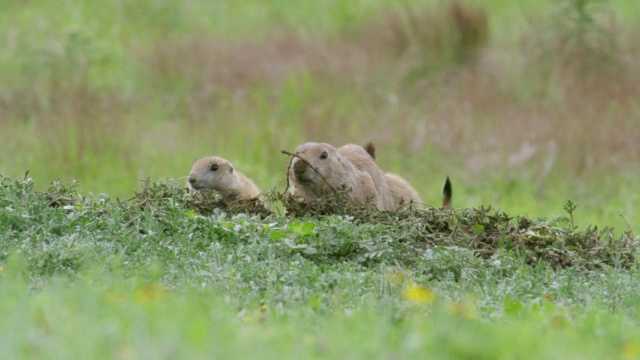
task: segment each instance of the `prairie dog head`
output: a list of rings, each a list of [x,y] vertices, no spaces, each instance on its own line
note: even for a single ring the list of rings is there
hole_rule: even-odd
[[[198,191],[206,189],[214,190],[220,192],[224,197],[231,190],[237,187],[238,180],[234,168],[230,162],[223,158],[219,157],[206,157],[194,161],[192,168],[188,177],[188,186],[193,189]]]
[[[304,188],[316,194],[317,195],[331,191],[325,180],[335,189],[341,186],[344,181],[344,174],[350,171],[349,165],[335,147],[326,143],[320,143],[308,142],[297,147],[295,152],[299,157],[293,157],[289,172],[289,177],[295,188]],[[315,168],[318,172],[311,168],[309,164]]]

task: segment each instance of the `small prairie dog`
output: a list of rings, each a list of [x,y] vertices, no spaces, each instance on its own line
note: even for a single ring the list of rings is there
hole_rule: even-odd
[[[384,175],[386,179],[395,204],[396,208],[400,208],[401,206],[406,205],[411,201],[418,207],[422,207],[423,203],[416,190],[412,187],[410,183],[400,176],[393,173],[385,173]],[[369,142],[363,147],[373,160],[375,158],[375,147],[373,143]]]
[[[288,177],[292,192],[308,201],[314,200],[319,198],[333,195],[331,189],[336,190],[340,189],[343,185],[350,190],[349,197],[356,204],[363,204],[370,198],[379,210],[392,210],[393,204],[386,180],[375,162],[362,147],[355,145],[346,145],[337,149],[332,145],[325,143],[308,142],[297,147],[295,152],[298,156],[293,158],[290,165]],[[378,189],[377,184],[385,185]]]
[[[231,163],[225,159],[220,157],[206,157],[194,161],[188,179],[188,186],[193,189],[200,191],[206,189],[214,190],[220,193],[223,201],[231,201],[241,199],[249,199],[259,197],[260,191],[253,181],[240,172],[234,169]]]

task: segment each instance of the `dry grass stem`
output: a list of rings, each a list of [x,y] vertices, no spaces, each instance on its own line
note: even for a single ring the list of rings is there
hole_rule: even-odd
[[[326,184],[332,191],[333,193],[337,193],[337,191],[328,181],[320,171],[316,168],[304,158],[296,154],[290,152],[286,150],[281,150],[281,153],[291,156],[292,158],[289,163],[287,171],[287,187],[284,192],[288,191],[289,185],[288,174],[294,157],[298,158],[306,164],[315,172],[321,177]]]

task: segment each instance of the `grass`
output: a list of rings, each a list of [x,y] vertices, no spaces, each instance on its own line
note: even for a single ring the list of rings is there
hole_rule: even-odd
[[[633,358],[638,355],[637,330],[627,330],[623,319],[599,310],[590,310],[575,317],[567,316],[570,311],[546,301],[537,306],[525,307],[514,314],[490,323],[458,316],[445,306],[435,305],[428,310],[419,307],[379,304],[367,301],[356,310],[339,311],[322,317],[303,312],[279,317],[273,309],[260,314],[263,320],[254,321],[210,292],[157,292],[153,286],[113,286],[98,290],[83,283],[70,286],[65,281],[55,281],[45,292],[30,296],[24,288],[14,291],[20,284],[12,284],[12,294],[20,296],[27,301],[16,304],[13,321],[31,329],[28,340],[19,333],[3,341],[14,346],[3,347],[10,358],[35,357],[61,358],[79,356],[90,356],[94,358],[165,358],[169,357],[192,358],[207,356],[242,358],[259,353],[261,358],[320,358],[377,356],[420,357],[427,353],[436,358],[509,358],[515,355],[521,358],[579,356],[585,358]],[[83,330],[83,341],[74,335]],[[259,312],[257,304],[248,313]],[[607,335],[599,335],[596,328]]]
[[[485,358],[508,358],[515,354],[504,350],[503,343],[508,340],[523,358],[532,358],[536,355],[557,357],[568,356],[634,358],[639,348],[633,337],[638,335],[633,331],[623,333],[621,318],[608,315],[606,323],[602,318],[603,312],[589,311],[575,319],[567,320],[565,310],[547,302],[539,306],[520,310],[517,314],[490,324],[477,320],[458,317],[443,307],[437,306],[425,317],[423,309],[410,307],[403,309],[408,315],[405,321],[395,319],[398,315],[367,302],[359,309],[351,312],[332,314],[311,320],[302,312],[279,318],[269,309],[262,315],[264,320],[253,322],[209,292],[174,293],[163,292],[148,299],[152,287],[111,287],[99,290],[81,283],[71,287],[62,282],[54,282],[47,292],[31,297],[24,289],[20,295],[29,299],[16,309],[16,322],[36,327],[29,339],[12,339],[15,347],[7,348],[9,357],[39,357],[40,353],[55,358],[82,355],[100,358],[176,357],[187,358],[210,356],[241,358],[259,353],[264,358],[284,357],[289,358],[359,357],[377,355],[411,358],[422,356],[427,353],[436,358],[464,357]],[[598,326],[610,336],[605,340],[592,330]],[[84,329],[85,339],[79,342],[74,334]],[[146,327],[154,329],[153,334],[144,335]],[[349,339],[360,339],[360,345],[356,346]],[[340,338],[336,334],[358,334]],[[64,317],[80,320],[69,323]],[[81,302],[80,306],[67,306]],[[137,295],[127,295],[130,290]]]
[[[637,315],[637,270],[612,263],[583,270],[528,263],[522,252],[507,248],[484,260],[452,235],[448,244],[420,247],[416,262],[408,265],[394,239],[418,235],[396,224],[358,223],[343,217],[287,219],[217,213],[201,218],[177,191],[150,206],[124,201],[142,190],[141,180],[183,182],[195,158],[213,155],[226,157],[267,192],[284,190],[288,157],[280,153],[307,141],[376,143],[380,167],[407,177],[428,204],[438,204],[446,175],[453,180],[456,213],[489,206],[512,217],[545,223],[569,214],[563,209],[568,200],[578,205],[571,215],[577,235],[611,226],[614,240],[640,231],[638,164],[639,94],[637,3],[631,0],[534,2],[494,0],[448,2],[423,0],[391,5],[385,1],[301,3],[294,7],[287,1],[184,2],[141,1],[134,8],[119,2],[60,1],[53,3],[36,0],[23,4],[4,0],[0,21],[0,174],[19,179],[28,169],[34,184],[15,183],[2,189],[0,259],[0,313],[17,320],[3,323],[2,348],[14,357],[141,357],[150,352],[156,357],[241,356],[244,348],[291,357],[367,356],[414,357],[427,353],[440,357],[510,357],[520,348],[524,357],[635,357],[639,351],[632,325]],[[80,184],[62,197],[43,199],[42,194],[56,178],[64,184],[76,178]],[[418,305],[404,291],[414,284],[436,295],[434,303]],[[70,334],[79,328],[90,332],[85,343]],[[265,315],[259,311],[262,298],[269,307]],[[459,316],[474,308],[472,320]],[[569,234],[566,221],[557,226]],[[205,343],[209,335],[220,342]]]
[[[597,258],[584,258],[586,263],[556,268],[548,257],[529,263],[526,249],[561,250],[562,244],[572,238],[585,245],[593,240],[588,229],[572,229],[571,222],[556,225],[565,241],[551,242],[522,233],[532,247],[517,249],[518,238],[508,236],[490,257],[477,246],[500,220],[474,210],[451,213],[428,210],[423,215],[441,217],[428,231],[417,231],[408,212],[398,220],[369,222],[341,216],[287,218],[273,215],[265,219],[248,214],[226,215],[217,211],[209,216],[200,216],[180,194],[121,201],[104,196],[84,195],[68,184],[57,184],[46,192],[36,191],[34,182],[4,178],[0,190],[0,314],[9,321],[2,322],[0,346],[9,358],[64,358],[82,356],[97,358],[192,358],[206,356],[243,357],[258,352],[265,358],[365,357],[373,354],[411,358],[429,353],[436,357],[527,358],[576,356],[586,358],[634,358],[640,347],[632,324],[637,315],[638,282],[637,239],[627,239],[634,247],[620,250],[623,239],[597,238],[595,243],[614,251],[607,256],[630,254],[629,262],[598,263]],[[531,232],[546,226],[545,220],[529,220]],[[160,190],[173,185],[151,184]]]

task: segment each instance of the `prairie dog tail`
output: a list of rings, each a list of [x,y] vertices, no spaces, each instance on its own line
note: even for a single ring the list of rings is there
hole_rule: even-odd
[[[452,203],[452,187],[451,182],[448,176],[447,176],[444,187],[443,192],[442,207],[444,208],[451,207]]]

